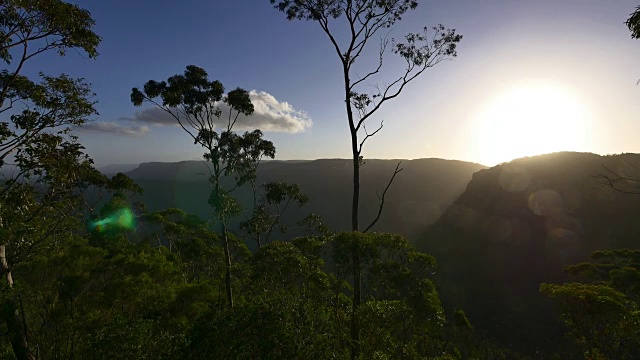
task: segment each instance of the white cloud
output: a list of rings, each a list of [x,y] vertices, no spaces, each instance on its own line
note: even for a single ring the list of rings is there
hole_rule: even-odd
[[[259,129],[265,132],[275,132],[296,133],[303,132],[312,126],[312,121],[305,112],[294,109],[288,102],[280,102],[273,96],[266,92],[259,92],[253,89],[250,93],[250,98],[254,106],[254,111],[253,115],[249,116],[240,115],[237,120],[234,129],[239,130],[250,130]],[[158,126],[178,126],[176,119],[165,111],[156,107],[152,107],[138,112],[131,118],[124,118],[120,119],[138,123],[143,123]],[[223,103],[217,103],[218,107],[222,110],[222,116],[220,121],[220,125],[226,125],[227,118],[229,111],[229,107]]]
[[[89,132],[100,132],[120,135],[129,136],[138,136],[146,134],[149,130],[149,127],[145,126],[137,126],[129,127],[125,126],[112,122],[91,122],[83,125],[77,128],[78,131]]]
[[[273,96],[266,92],[258,92],[254,90],[250,92],[250,97],[254,107],[254,113],[251,117],[238,118],[238,125],[244,125],[250,130],[250,128],[258,128],[264,131],[297,133],[305,131],[312,126],[312,120],[302,111],[296,110],[288,102],[280,102]]]

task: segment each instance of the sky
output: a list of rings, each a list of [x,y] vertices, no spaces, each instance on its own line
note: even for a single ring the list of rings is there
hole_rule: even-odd
[[[604,154],[640,151],[640,85],[640,40],[633,40],[623,22],[639,3],[628,0],[445,0],[421,1],[417,9],[404,16],[387,37],[401,39],[405,34],[441,23],[463,35],[456,59],[439,63],[409,85],[398,98],[385,104],[368,125],[373,128],[384,120],[384,128],[364,146],[363,157],[388,159],[443,158],[476,162],[489,166],[518,157],[554,151],[584,151]],[[182,72],[188,64],[203,67],[212,79],[220,80],[228,90],[240,87],[249,90],[257,112],[238,129],[260,126],[277,148],[276,159],[351,158],[350,141],[342,91],[341,65],[328,39],[315,22],[289,21],[266,0],[166,0],[106,1],[84,0],[74,2],[90,11],[96,21],[95,32],[103,38],[96,61],[74,51],[63,57],[48,55],[34,58],[25,69],[26,73],[68,74],[89,81],[97,95],[99,115],[78,132],[81,141],[98,166],[159,161],[200,160],[203,152],[186,133],[148,106],[134,107],[129,101],[131,87],[140,87],[149,79],[160,80]],[[404,71],[401,62],[390,54],[383,68],[381,83]],[[372,50],[362,60],[362,73],[375,63],[378,43],[372,43]]]

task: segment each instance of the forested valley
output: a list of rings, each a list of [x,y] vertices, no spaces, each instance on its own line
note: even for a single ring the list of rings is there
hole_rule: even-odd
[[[349,76],[352,65],[375,32],[393,25],[418,5],[416,0],[269,1],[290,20],[316,21],[340,51],[326,23],[342,17],[361,28],[344,52],[338,51],[345,75],[345,93],[353,156],[351,160],[275,161],[276,148],[260,130],[237,131],[236,120],[255,111],[247,90],[227,89],[204,69],[192,64],[139,85],[121,97],[135,106],[148,105],[161,109],[174,119],[204,154],[202,162],[143,164],[125,172],[98,171],[75,132],[94,118],[100,94],[94,94],[87,80],[64,74],[24,75],[24,67],[39,56],[97,56],[101,40],[90,12],[62,0],[0,0],[0,122],[0,359],[640,359],[640,250],[636,250],[640,231],[636,218],[640,205],[632,163],[640,163],[636,154],[605,156],[583,153],[558,153],[515,160],[490,168],[474,163],[436,159],[399,161],[368,159],[363,156],[363,143],[383,128],[363,127],[371,115],[396,96],[422,72],[455,55],[462,36],[439,25],[434,34],[409,34],[403,43],[393,43],[393,52],[409,65],[398,81],[371,95],[355,90],[360,81]]]

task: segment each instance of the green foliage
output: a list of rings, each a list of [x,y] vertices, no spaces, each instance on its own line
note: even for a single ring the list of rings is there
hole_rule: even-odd
[[[263,190],[263,194],[260,200],[255,201],[253,212],[250,218],[240,223],[240,227],[246,234],[250,238],[256,242],[258,248],[268,243],[271,235],[276,228],[283,234],[287,232],[288,226],[282,223],[281,219],[286,211],[291,205],[304,206],[309,200],[307,196],[302,193],[299,186],[295,184],[290,184],[283,182],[270,182],[262,185]],[[254,186],[254,197],[256,195]]]
[[[420,322],[415,319],[415,311],[403,301],[394,300],[365,302],[358,310],[361,324],[362,354],[363,358],[380,359],[422,359],[428,356],[434,356],[440,352],[440,345],[438,339],[429,338],[425,329],[420,327]]]
[[[328,283],[328,276],[321,270],[324,262],[320,259],[316,258],[309,258],[303,255],[301,251],[294,245],[290,243],[274,242],[274,243],[259,250],[253,258],[251,286],[260,289],[269,288],[269,291],[277,291],[288,292],[293,289],[303,288],[309,291],[327,289]]]
[[[139,358],[168,359],[177,356],[185,344],[185,335],[198,319],[218,298],[218,292],[213,286],[202,283],[186,283],[182,274],[181,261],[168,252],[142,245],[106,249],[90,246],[84,239],[74,239],[63,250],[33,259],[22,268],[21,275],[25,281],[22,289],[27,319],[32,329],[32,342],[44,358],[129,358],[133,356]]]
[[[145,236],[149,244],[165,247],[171,252],[176,254],[181,260],[183,275],[191,281],[199,282],[217,278],[224,268],[222,250],[219,246],[219,236],[208,229],[207,224],[197,217],[187,214],[179,209],[167,209],[167,210],[141,215],[141,223],[148,228],[148,232]]]
[[[472,331],[473,329],[470,323],[465,314],[464,310],[460,309],[456,309],[454,312],[453,317],[453,323],[455,327],[464,331]]]
[[[97,56],[96,47],[101,39],[91,31],[94,21],[87,12],[74,5],[55,0],[46,1],[10,0],[0,5],[0,58],[6,66],[17,63],[14,69],[0,70],[0,113],[13,114],[0,122],[0,168],[7,157],[13,156],[16,169],[11,177],[5,177],[0,188],[0,226],[10,266],[15,266],[40,251],[46,251],[57,245],[53,234],[77,225],[84,204],[83,193],[88,187],[105,185],[106,179],[92,167],[93,161],[83,153],[84,149],[70,133],[70,127],[82,125],[87,118],[95,114],[93,94],[84,80],[75,80],[64,74],[56,77],[40,73],[40,83],[35,82],[20,74],[25,62],[42,52],[55,51],[62,54],[69,49],[82,49],[92,57]]]
[[[567,272],[577,277],[585,283],[569,283],[560,285],[550,284],[541,284],[540,291],[557,302],[563,309],[562,319],[567,329],[567,334],[576,344],[586,358],[599,358],[633,359],[640,355],[640,281],[640,250],[610,250],[593,252],[594,263],[584,263],[565,267]]]
[[[335,323],[334,310],[328,305],[332,295],[329,286],[329,275],[322,271],[323,260],[307,257],[291,243],[273,242],[259,250],[251,260],[248,276],[243,282],[243,300],[238,302],[234,309],[198,326],[191,351],[201,358],[259,358],[270,359],[289,358],[293,359],[312,358],[345,358],[339,355],[341,346],[335,330],[340,324]]]
[[[305,235],[310,236],[316,234],[323,236],[329,236],[333,234],[330,228],[324,223],[324,219],[319,215],[314,213],[311,213],[296,223],[304,229]]]
[[[316,308],[313,304],[291,298],[281,298],[271,297],[260,301],[236,306],[233,311],[218,319],[201,325],[207,329],[200,329],[203,338],[195,338],[190,357],[200,359],[223,358],[288,359],[347,359],[344,350],[332,335],[332,314],[326,307]]]
[[[144,190],[131,179],[123,173],[118,173],[112,177],[107,187],[111,190],[117,193],[124,193],[126,190],[133,193],[142,194]]]
[[[46,40],[46,45],[39,48],[33,49],[38,53],[52,50],[63,56],[68,49],[83,49],[90,57],[95,58],[98,54],[96,49],[101,39],[91,30],[95,22],[89,12],[76,5],[57,0],[40,1],[36,0],[8,0],[3,2],[0,12],[0,40],[0,59],[8,63],[14,60],[11,53],[13,49],[41,40]]]
[[[96,48],[101,39],[92,31],[94,22],[89,13],[75,5],[56,0],[41,1],[25,0],[11,0],[3,2],[0,8],[0,59],[8,66],[18,61],[14,69],[4,69],[0,71],[0,114],[11,109],[15,110],[8,121],[0,121],[0,167],[4,162],[5,158],[13,153],[18,152],[17,166],[23,171],[19,175],[40,175],[44,172],[53,172],[57,169],[68,167],[68,163],[64,161],[59,165],[62,155],[54,154],[61,151],[74,152],[83,148],[72,141],[65,141],[61,135],[67,134],[70,126],[79,126],[90,116],[96,113],[92,99],[93,95],[89,87],[82,79],[76,80],[64,74],[56,77],[40,73],[41,82],[37,83],[20,74],[24,64],[30,59],[39,54],[51,51],[55,51],[62,55],[69,49],[82,49],[91,57],[97,56]],[[22,107],[17,110],[13,105]]]
[[[361,327],[360,334],[362,354],[363,358],[395,358],[399,357],[416,358],[432,356],[444,350],[441,338],[445,321],[444,313],[435,286],[429,278],[435,270],[435,261],[431,256],[417,252],[411,244],[403,237],[395,234],[377,233],[367,234],[350,232],[337,234],[330,244],[331,263],[337,280],[348,279],[355,268],[359,269],[363,279],[362,308],[357,308],[356,316]]]
[[[370,256],[362,256],[364,268],[371,272],[365,288],[377,288],[366,295],[358,313],[361,329],[362,358],[431,358],[447,353],[443,337],[444,316],[434,285],[427,279],[422,277],[421,266],[416,266],[416,259],[427,259],[414,253],[413,249],[403,238],[389,234],[366,234],[342,233],[333,238],[307,237],[297,239],[291,243],[273,242],[259,249],[247,264],[248,268],[245,279],[237,279],[243,289],[233,309],[221,312],[212,309],[205,321],[198,324],[191,336],[190,354],[199,358],[287,358],[296,359],[309,358],[346,359],[350,357],[350,315],[351,309],[350,286],[342,279],[344,267],[352,267],[350,257],[339,254],[357,249]],[[389,265],[388,269],[400,269],[402,281],[391,283],[376,277],[371,269],[380,269],[383,263]],[[388,264],[399,260],[401,265],[394,267]],[[396,294],[386,299],[381,298],[383,294]],[[388,273],[388,278],[394,278],[396,273]]]
[[[92,31],[94,22],[89,13],[75,5],[57,0],[38,1],[30,0],[8,0],[0,3],[0,60],[7,68],[0,70],[0,114],[8,115],[0,121],[0,167],[4,167],[6,159],[13,157],[14,170],[10,176],[4,175],[0,187],[0,225],[3,285],[11,295],[3,298],[1,305],[6,311],[1,314],[6,325],[14,355],[19,359],[36,359],[30,348],[28,331],[24,317],[21,290],[13,289],[14,275],[19,282],[20,266],[46,253],[54,253],[63,247],[65,236],[82,227],[86,203],[84,194],[89,187],[104,187],[108,180],[93,168],[91,159],[83,153],[83,148],[71,133],[72,127],[80,126],[91,116],[96,115],[94,96],[89,87],[82,79],[76,80],[66,75],[52,76],[40,73],[40,81],[36,82],[21,74],[26,62],[40,54],[53,51],[63,56],[68,49],[83,50],[92,58],[97,56],[96,48],[101,39]]]

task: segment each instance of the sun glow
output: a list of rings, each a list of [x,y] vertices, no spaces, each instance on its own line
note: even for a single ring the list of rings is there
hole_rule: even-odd
[[[586,104],[565,87],[543,84],[530,84],[511,88],[490,100],[478,114],[474,136],[476,136],[480,162],[490,166],[517,158],[560,151],[583,151],[587,149],[588,134],[590,126],[589,113]]]

